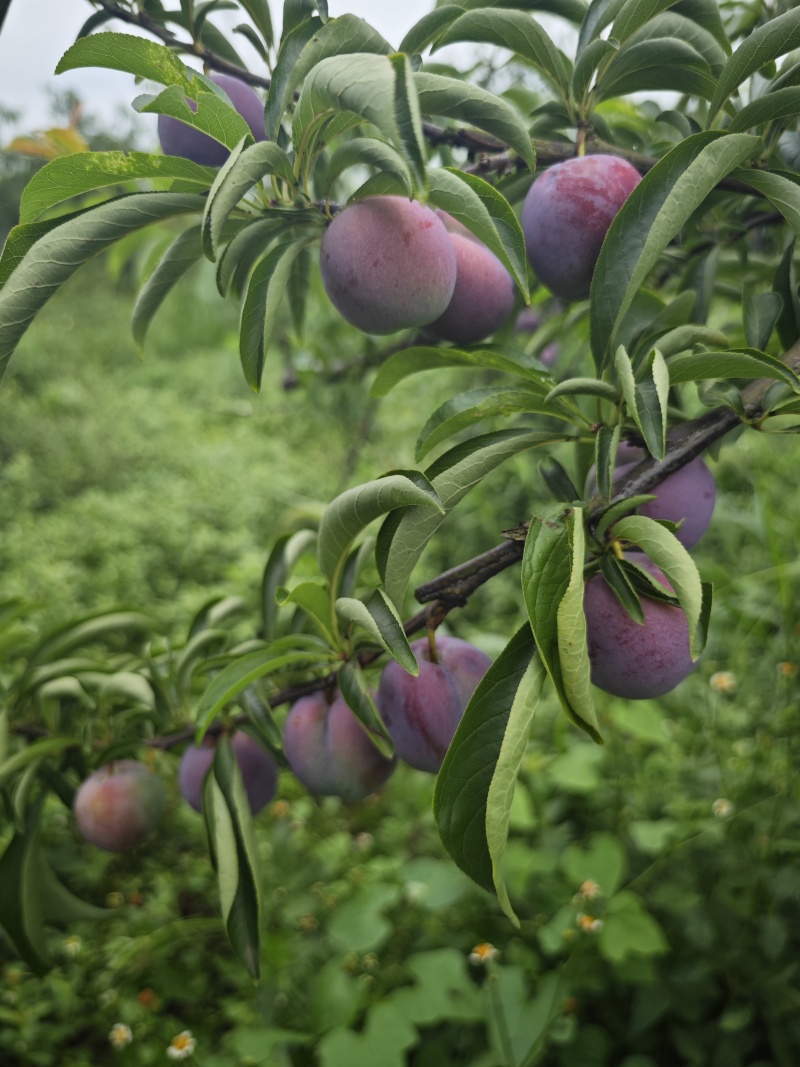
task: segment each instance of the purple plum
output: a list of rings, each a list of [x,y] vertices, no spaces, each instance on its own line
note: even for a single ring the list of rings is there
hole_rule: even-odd
[[[236,731],[231,738],[231,743],[242,777],[251,810],[254,815],[261,811],[274,796],[276,791],[278,769],[273,757],[265,748],[244,731]],[[179,768],[179,785],[182,796],[199,813],[202,809],[202,796],[205,777],[213,761],[217,740],[207,735],[201,746],[191,745],[184,751]]]
[[[219,167],[227,160],[230,153],[229,149],[208,135],[171,116],[158,115],[158,136],[164,154],[185,158],[202,165]],[[234,77],[222,74],[215,74],[210,77],[228,96],[235,109],[246,121],[256,141],[267,140],[264,126],[264,103],[249,85]],[[197,103],[187,99],[187,103],[192,111],[197,111]]]
[[[160,820],[165,802],[165,792],[161,779],[143,764],[135,760],[125,759],[112,762],[101,767],[84,780],[76,792],[73,809],[78,829],[84,839],[97,847],[110,852],[122,852],[137,846],[145,840]]]

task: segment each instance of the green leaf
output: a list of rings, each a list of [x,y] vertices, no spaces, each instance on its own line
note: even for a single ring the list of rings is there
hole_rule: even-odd
[[[359,626],[365,630],[410,674],[416,677],[419,673],[419,667],[404,631],[402,621],[391,602],[381,590],[374,590],[365,601],[348,597],[339,597],[335,603],[336,612],[345,623]]]
[[[342,173],[350,167],[367,165],[375,167],[399,178],[403,186],[405,196],[412,197],[411,176],[406,162],[397,150],[385,142],[376,138],[356,137],[340,145],[332,155],[325,171],[324,191],[326,196],[330,196],[331,190],[335,182]]]
[[[464,8],[453,4],[445,4],[426,14],[408,30],[399,47],[399,51],[411,55],[420,53],[427,47],[432,44],[449,25],[463,14]]]
[[[384,756],[390,757],[394,756],[394,747],[381,718],[372,692],[361,668],[354,660],[343,664],[337,675],[340,690],[347,704],[365,728],[370,739]]]
[[[626,611],[636,623],[640,625],[644,623],[644,612],[634,584],[629,578],[624,561],[620,561],[611,553],[605,553],[600,560],[600,569],[604,579],[616,596]],[[635,506],[625,507],[629,502],[625,501],[608,510],[607,514],[621,508],[626,513]],[[632,498],[638,500],[642,498]]]
[[[132,152],[112,151],[108,152],[79,152],[54,159],[35,173],[23,192],[20,204],[20,223],[29,223],[58,203],[89,191],[141,179],[173,179],[194,183],[206,188],[212,185],[217,175],[216,169],[199,165],[189,160],[171,156]]]
[[[417,463],[438,444],[462,430],[469,428],[486,419],[521,413],[537,413],[563,419],[570,422],[577,421],[573,412],[557,403],[546,403],[538,389],[518,388],[499,390],[493,386],[455,395],[434,412],[420,432],[416,445],[416,457]]]
[[[582,108],[585,106],[589,88],[596,70],[612,55],[618,50],[619,46],[616,41],[608,41],[604,39],[598,39],[591,42],[580,54],[573,71],[571,81],[571,94],[577,105]]]
[[[240,770],[229,740],[223,736],[218,745],[204,795],[204,814],[213,844],[219,885],[222,917],[230,943],[245,965],[252,978],[258,979],[260,972],[259,948],[260,942],[261,900],[258,849],[250,808]]]
[[[276,600],[280,607],[290,603],[299,606],[310,618],[327,644],[337,648],[340,642],[337,636],[330,591],[318,581],[304,581],[290,589],[280,588],[276,591]]]
[[[393,50],[390,44],[366,21],[351,14],[344,14],[324,24],[318,19],[311,19],[298,26],[288,37],[284,37],[268,95],[265,114],[265,125],[270,140],[276,138],[282,116],[289,105],[296,90],[303,85],[315,67],[324,59],[358,54],[389,55]]]
[[[333,500],[326,509],[320,525],[318,543],[318,555],[321,571],[331,582],[331,588],[335,589],[349,550],[356,536],[375,519],[399,507],[416,506],[427,510],[432,508],[440,515],[444,515],[444,506],[437,493],[425,476],[414,471],[392,473],[346,491]]]
[[[271,248],[257,266],[251,277],[241,312],[239,342],[240,358],[246,382],[255,393],[259,392],[266,357],[278,313],[293,264],[296,258],[313,239],[306,236],[280,243]]]
[[[272,548],[263,572],[261,589],[262,635],[266,641],[272,640],[276,635],[277,608],[276,595],[278,588],[285,586],[288,578],[297,560],[315,544],[316,532],[305,529],[294,533],[287,533],[278,538]]]
[[[569,100],[569,77],[561,54],[547,33],[529,16],[521,12],[500,10],[489,6],[467,12],[453,22],[441,35],[436,42],[436,49],[455,42],[467,41],[493,45],[507,49],[527,60],[554,85],[565,102]]]
[[[0,259],[0,290],[4,286],[30,250],[40,239],[53,230],[67,222],[89,212],[93,208],[83,208],[74,212],[41,222],[14,226],[7,237]]]
[[[271,48],[274,43],[274,33],[268,0],[240,0],[241,5],[250,17],[254,25],[261,35],[267,47]]]
[[[800,233],[800,176],[753,169],[735,169],[730,176],[749,185],[769,201],[783,216],[796,234]]]
[[[683,352],[698,344],[720,348],[726,348],[729,342],[726,335],[720,331],[692,323],[684,326],[680,326],[661,335],[658,339],[658,349],[666,359]]]
[[[712,133],[701,133],[688,138],[669,152],[642,180],[632,192],[612,223],[604,241],[592,281],[590,318],[592,350],[598,368],[604,365],[613,349],[616,334],[635,294],[668,245],[721,179],[760,149],[760,139],[742,134],[723,135]]]
[[[570,709],[581,725],[588,724],[588,731],[592,736],[599,735],[599,728],[593,704],[586,630],[586,619],[583,606],[585,545],[582,508],[576,506],[566,517],[568,536],[571,554],[571,568],[569,582],[565,592],[558,605],[556,616],[557,642],[561,676],[565,695]]]
[[[776,292],[768,292],[756,293],[751,286],[746,285],[743,294],[743,320],[746,338],[750,347],[756,350],[760,351],[766,348],[782,308],[782,299]]]
[[[444,846],[458,866],[478,884],[489,891],[495,890],[505,913],[516,922],[505,888],[503,868],[509,816],[515,786],[544,678],[544,672],[532,638],[530,627],[526,623],[514,636],[480,682],[468,704],[436,780],[433,804],[438,829]]]
[[[0,764],[0,787],[21,771],[25,770],[30,764],[36,764],[52,756],[60,754],[69,748],[76,747],[80,743],[69,737],[53,737],[42,739],[27,745]]]
[[[595,532],[598,539],[602,540],[606,532],[620,517],[633,511],[641,505],[655,499],[655,494],[640,494],[633,496],[627,497],[609,507],[603,512],[596,525]]]
[[[675,0],[626,0],[615,16],[609,36],[621,44],[656,15],[675,4]]]
[[[427,72],[419,71],[414,75],[422,114],[456,119],[470,124],[492,135],[511,148],[526,162],[533,173],[536,166],[535,150],[526,126],[520,114],[507,102],[493,93],[461,80]]]
[[[788,87],[767,93],[743,107],[732,119],[727,128],[729,132],[736,132],[750,130],[766,123],[775,121],[781,118],[795,118],[800,111],[800,87]]]
[[[575,634],[575,566],[573,553],[574,533],[568,525],[565,505],[554,504],[542,509],[532,517],[525,546],[522,564],[522,589],[537,648],[563,709],[572,722],[589,733],[595,741],[602,742],[597,723],[591,703],[571,703],[575,695],[582,701],[582,687],[576,658],[569,658],[576,651],[567,652],[567,661],[575,672],[568,683],[565,678],[559,646],[559,610],[564,597],[568,596],[568,606],[563,614],[562,632]]]
[[[773,19],[755,29],[736,50],[726,64],[718,80],[716,89],[709,108],[708,121],[709,125],[727,100],[745,80],[772,60],[800,46],[800,9],[794,9]]]
[[[542,395],[548,394],[555,386],[555,380],[537,359],[518,350],[506,349],[499,346],[472,347],[468,350],[422,346],[411,346],[394,354],[382,364],[370,391],[373,397],[384,397],[401,381],[411,375],[424,371],[456,366],[462,366],[496,370],[519,377],[539,385]]]
[[[0,921],[9,939],[19,954],[36,976],[41,977],[53,966],[44,936],[44,918],[40,889],[40,876],[41,870],[39,816],[40,804],[29,811],[24,834],[16,831],[0,859]]]
[[[787,350],[800,336],[800,301],[794,263],[794,254],[796,239],[794,237],[785,250],[775,276],[775,289],[782,301],[782,310],[777,322],[777,332],[783,347]]]
[[[524,450],[544,446],[560,438],[545,433],[522,430],[505,430],[483,435],[456,446],[437,459],[425,472],[448,514],[474,486],[506,460]],[[376,558],[385,590],[395,604],[400,604],[410,576],[424,548],[443,520],[442,514],[427,508],[412,506],[390,513],[380,530],[376,546]]]
[[[602,499],[609,500],[611,496],[616,465],[616,459],[621,433],[621,427],[618,423],[615,427],[602,426],[598,431],[595,441],[595,476],[597,484],[597,491]]]
[[[141,353],[143,349],[146,335],[153,318],[166,297],[175,285],[193,265],[203,259],[203,251],[201,243],[201,226],[191,227],[179,234],[170,245],[138,294],[131,321],[133,338]]]
[[[667,363],[671,384],[708,379],[755,378],[765,377],[784,382],[796,392],[800,392],[800,379],[789,367],[776,357],[754,349],[744,349],[719,352],[698,352],[692,355],[675,357]]]
[[[196,744],[201,744],[207,730],[219,712],[257,679],[282,670],[300,665],[308,665],[320,659],[320,652],[313,650],[290,652],[277,651],[268,647],[237,658],[214,677],[200,699],[194,717],[198,725],[195,740]]]
[[[673,12],[690,19],[707,32],[721,48],[726,55],[731,55],[731,46],[722,17],[718,0],[681,0],[672,7]]]
[[[619,399],[619,390],[609,382],[605,382],[594,378],[574,378],[565,380],[557,385],[547,394],[546,399],[548,403],[562,396],[580,395],[593,396],[616,404]]]
[[[667,409],[669,396],[670,378],[666,362],[658,349],[654,348],[638,367],[636,389],[637,420],[649,452],[656,458],[663,459],[666,448],[666,434],[668,419]]]
[[[267,175],[275,175],[293,189],[295,182],[291,161],[283,149],[271,142],[259,142],[245,149],[241,141],[219,172],[207,199],[202,226],[204,251],[207,257],[213,261],[216,257],[216,249],[221,238],[224,226],[230,214],[244,196]]]
[[[439,168],[431,171],[428,177],[430,202],[445,210],[462,223],[491,249],[509,271],[525,299],[529,299],[525,245],[522,229],[508,201],[484,179],[453,168]]]
[[[703,590],[697,567],[686,549],[676,537],[657,522],[645,516],[627,516],[618,520],[614,528],[616,537],[629,541],[639,547],[665,575],[674,589],[679,602],[687,618],[692,654],[697,657],[702,651],[703,635],[699,628],[703,607]]]
[[[606,26],[611,24],[627,0],[591,0],[580,27],[577,49],[578,57],[602,31]]]
[[[211,91],[202,83],[196,95],[196,111],[190,108],[184,91],[176,86],[171,86],[155,96],[144,94],[136,98],[133,104],[135,110],[147,114],[151,113],[168,115],[206,134],[229,149],[234,150],[243,138],[250,144],[254,138],[247,123],[234,107],[223,90]]]
[[[154,629],[153,621],[142,613],[128,611],[95,613],[80,619],[74,619],[48,633],[30,654],[26,674],[30,674],[39,664],[48,663],[64,655],[75,648],[102,642],[111,636],[126,632],[146,634]]]
[[[0,292],[0,379],[8,361],[19,341],[38,312],[63,283],[86,261],[129,233],[166,218],[201,211],[204,206],[204,199],[197,195],[153,192],[133,194],[117,198],[70,219],[44,235],[26,254]]]
[[[237,294],[242,290],[255,263],[263,256],[273,240],[290,227],[295,220],[287,212],[248,223],[227,245],[218,260],[216,281],[218,290],[224,298],[232,288]]]
[[[715,90],[716,82],[706,61],[690,44],[675,38],[659,38],[626,44],[610,62],[598,80],[595,89],[596,99],[603,100],[640,91],[673,90],[710,99]]]
[[[56,66],[55,74],[85,67],[98,67],[114,69],[132,74],[144,80],[154,81],[167,86],[177,85],[192,96],[192,73],[168,47],[138,36],[119,33],[105,32],[79,39],[64,54]]]

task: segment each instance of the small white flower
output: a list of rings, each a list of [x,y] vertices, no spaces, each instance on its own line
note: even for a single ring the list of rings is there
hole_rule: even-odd
[[[731,695],[735,693],[738,687],[738,680],[733,672],[725,671],[713,673],[709,681],[710,686],[716,691],[727,695]]]
[[[80,954],[82,945],[81,938],[75,934],[66,938],[63,943],[63,949],[66,955],[70,957],[76,957]]]
[[[167,1050],[167,1054],[171,1059],[178,1060],[186,1059],[194,1053],[196,1046],[196,1041],[189,1030],[185,1030],[173,1038]]]
[[[499,955],[499,950],[488,942],[479,944],[471,951],[468,958],[470,963],[476,964],[485,965],[495,960]]]
[[[604,926],[603,920],[595,918],[590,915],[581,913],[576,918],[576,923],[582,932],[591,933],[598,933]]]
[[[712,811],[715,817],[722,819],[729,818],[735,810],[734,805],[730,800],[723,798],[717,798],[712,805]]]
[[[98,998],[100,1003],[103,1007],[107,1007],[116,1002],[118,998],[117,990],[113,988],[107,988],[100,993]]]
[[[587,900],[593,900],[600,896],[602,892],[601,887],[595,881],[589,880],[585,880],[580,887],[579,892],[582,897]]]
[[[115,1049],[121,1050],[132,1042],[133,1036],[130,1027],[123,1023],[119,1022],[115,1023],[108,1035],[109,1041]]]

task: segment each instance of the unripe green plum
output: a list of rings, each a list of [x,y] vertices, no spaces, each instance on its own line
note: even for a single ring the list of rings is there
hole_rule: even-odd
[[[419,674],[415,677],[407,672],[395,660],[388,663],[381,676],[378,693],[378,706],[399,758],[414,768],[432,773],[437,773],[471,696],[492,662],[486,654],[466,641],[452,637],[438,636],[435,642],[437,662],[432,661],[429,641],[426,637],[411,644],[419,665]]]
[[[379,196],[354,203],[340,212],[329,225],[322,242],[320,264],[323,283],[330,299],[342,316],[353,325],[368,333],[387,334],[403,329],[427,325],[444,313],[452,297],[456,281],[456,255],[444,224],[430,208],[398,196]]]
[[[158,136],[164,154],[182,157],[202,165],[219,167],[229,158],[230,150],[210,136],[171,116],[158,115]],[[256,141],[267,140],[264,125],[264,104],[252,88],[237,78],[222,74],[215,74],[210,77],[228,96],[235,109],[246,121]],[[197,103],[187,99],[187,103],[192,111],[197,111]]]
[[[668,476],[652,490],[655,499],[639,507],[637,512],[655,520],[667,520],[681,524],[675,535],[686,548],[690,548],[697,543],[709,527],[714,510],[716,494],[715,478],[701,457],[697,457],[692,461]],[[641,462],[648,455],[644,450],[623,441],[617,452],[615,472],[615,479],[619,479]],[[597,490],[595,470],[592,466],[587,479],[587,491],[593,495]]]
[[[292,706],[284,726],[283,742],[285,755],[293,772],[312,794],[320,796],[337,796],[350,803],[362,800],[382,787],[394,771],[397,760],[382,755],[339,693],[331,702],[323,691],[300,698]]]
[[[586,583],[584,597],[588,647],[592,683],[611,694],[629,699],[646,699],[662,696],[676,687],[696,666],[690,651],[688,623],[682,608],[639,596],[645,620],[641,625],[631,618],[601,574],[595,574]],[[629,560],[644,568],[662,585],[672,593],[672,588],[665,576],[647,557],[640,553],[630,553]]]
[[[427,327],[427,331],[438,337],[460,344],[472,344],[481,341],[495,332],[506,320],[513,309],[515,298],[515,286],[510,274],[493,252],[446,212],[437,209],[436,214],[441,218],[449,234],[456,257],[456,281],[452,297],[445,311]]]
[[[165,802],[165,794],[162,780],[143,764],[133,759],[116,760],[100,768],[85,779],[76,792],[73,807],[77,828],[86,841],[106,851],[122,852],[141,844],[160,820]]]
[[[236,731],[231,738],[231,745],[240,770],[251,810],[254,815],[261,811],[275,795],[278,770],[274,759],[265,748],[244,731]],[[213,761],[217,742],[215,738],[206,735],[201,746],[191,745],[184,751],[179,768],[179,785],[182,796],[198,812],[202,810],[202,798],[204,781]]]
[[[570,159],[551,167],[535,180],[528,192],[523,206],[521,220],[528,258],[539,280],[555,295],[567,300],[582,299],[589,294],[591,280],[604,238],[614,218],[641,178],[633,166],[619,157],[598,154]]]

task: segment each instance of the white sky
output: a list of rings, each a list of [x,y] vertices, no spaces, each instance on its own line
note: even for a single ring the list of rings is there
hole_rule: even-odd
[[[131,100],[139,93],[131,76],[110,70],[81,69],[56,77],[53,72],[60,57],[73,41],[83,23],[95,9],[85,0],[11,0],[11,5],[0,35],[0,105],[22,113],[12,132],[26,132],[51,126],[47,86],[73,90],[85,103],[88,114],[102,117],[105,125],[110,125],[121,106],[129,109]],[[350,12],[363,17],[394,45],[398,44],[408,29],[433,6],[433,0],[406,0],[401,4],[391,0],[329,0],[329,14],[335,16]],[[259,59],[238,33],[232,40],[256,73],[260,71]],[[214,15],[217,25],[238,24],[237,12]],[[280,23],[282,0],[270,2],[276,33]],[[116,22],[103,27],[124,32],[135,32],[135,28]],[[140,127],[146,130],[148,117],[139,118]],[[11,130],[6,126],[1,134],[8,137]]]

